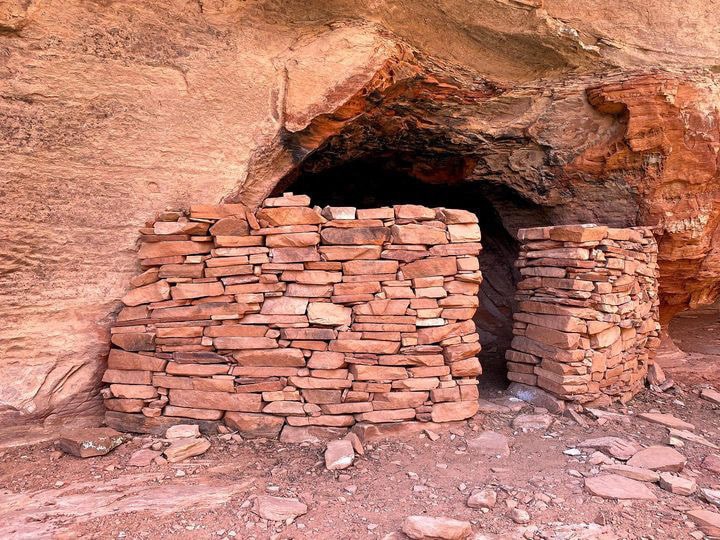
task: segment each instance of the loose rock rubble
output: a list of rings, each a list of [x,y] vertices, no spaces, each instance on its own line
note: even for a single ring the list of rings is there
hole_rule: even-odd
[[[193,205],[189,213],[166,211],[141,231],[140,264],[145,271],[133,279],[111,335],[112,347],[103,379],[107,424],[123,431],[160,434],[174,423],[195,423],[204,433],[214,433],[220,420],[244,438],[278,437],[281,431],[312,427],[325,431],[359,424],[459,421],[473,416],[478,411],[479,337],[471,319],[478,305],[480,233],[477,216],[467,211],[409,205],[370,209],[311,208],[308,196],[288,194],[267,200],[255,214],[241,204]]]

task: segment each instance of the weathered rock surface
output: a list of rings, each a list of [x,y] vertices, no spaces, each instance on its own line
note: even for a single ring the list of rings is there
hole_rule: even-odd
[[[407,170],[422,181],[443,182],[465,179],[506,185],[527,202],[520,212],[509,199],[495,204],[510,230],[542,221],[587,222],[601,218],[612,225],[657,224],[660,241],[661,292],[665,320],[682,308],[715,300],[720,269],[719,200],[713,186],[717,181],[718,81],[701,68],[715,64],[720,48],[714,33],[717,25],[700,0],[677,4],[613,0],[604,6],[614,17],[605,17],[591,1],[485,2],[469,16],[464,3],[442,6],[428,0],[347,4],[339,1],[280,4],[162,1],[127,5],[73,1],[48,4],[37,10],[32,2],[5,2],[0,9],[0,35],[4,61],[0,80],[4,184],[1,216],[8,253],[0,265],[0,321],[0,378],[15,382],[0,388],[0,430],[31,422],[61,425],[96,422],[101,413],[97,391],[109,340],[108,330],[134,269],[135,232],[159,209],[230,197],[256,206],[287,172],[298,173],[300,162],[332,136],[334,142],[313,156],[315,168],[344,162],[360,148],[366,153],[398,156],[386,165]],[[415,148],[422,148],[423,160],[403,158]]]

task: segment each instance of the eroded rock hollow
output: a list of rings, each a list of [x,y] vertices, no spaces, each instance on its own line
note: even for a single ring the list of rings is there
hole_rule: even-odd
[[[163,207],[185,207],[200,201],[240,201],[252,206],[290,186],[316,199],[364,194],[378,202],[390,192],[397,203],[430,196],[430,205],[474,209],[484,227],[485,287],[481,290],[480,331],[491,350],[504,348],[515,280],[509,263],[517,254],[517,228],[593,221],[615,227],[652,226],[659,248],[661,319],[665,325],[677,311],[716,300],[720,288],[718,146],[717,14],[698,0],[676,6],[632,0],[605,2],[600,10],[594,2],[480,0],[476,2],[380,1],[367,6],[341,0],[318,2],[233,1],[96,3],[75,1],[11,2],[0,5],[0,107],[2,151],[0,201],[6,235],[0,273],[0,377],[7,382],[0,387],[0,429],[27,432],[26,426],[99,421],[102,411],[98,392],[109,344],[109,330],[135,269],[136,232]]]

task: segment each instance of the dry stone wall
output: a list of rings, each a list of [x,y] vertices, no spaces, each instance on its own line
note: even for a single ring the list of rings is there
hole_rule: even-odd
[[[282,430],[307,426],[346,427],[358,422],[451,421],[468,418],[477,411],[480,342],[471,319],[478,305],[480,233],[476,215],[466,211],[408,205],[374,209],[312,208],[307,196],[288,194],[266,200],[256,214],[239,204],[193,206],[188,214],[167,210],[143,230],[138,255],[144,272],[134,278],[111,334],[112,346],[103,380],[110,385],[104,389],[107,424],[125,431],[155,432],[175,422],[224,422],[247,437],[276,436]]]
[[[657,245],[649,228],[618,229],[592,225],[567,225],[562,226],[522,229],[518,233],[522,246],[517,265],[523,278],[517,286],[513,347],[506,354],[509,379],[542,388],[566,400],[603,403],[612,400],[627,401],[643,387],[651,353],[659,343],[657,263]]]

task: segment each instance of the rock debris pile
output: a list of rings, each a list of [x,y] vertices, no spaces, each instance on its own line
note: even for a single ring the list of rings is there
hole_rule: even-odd
[[[478,305],[480,233],[476,215],[466,211],[408,205],[371,209],[340,207],[312,208],[307,196],[287,194],[267,199],[256,215],[240,204],[193,206],[188,214],[168,210],[141,231],[140,264],[146,270],[134,278],[111,334],[112,346],[103,380],[110,387],[103,389],[108,425],[124,431],[159,433],[174,423],[198,422],[204,431],[221,420],[244,437],[275,437],[282,430],[308,426],[345,427],[357,422],[454,421],[472,417],[478,410],[477,378],[482,372],[477,355],[481,348],[472,318]]]
[[[521,229],[518,235],[522,245],[517,265],[523,278],[518,285],[516,296],[517,304],[512,345],[506,354],[509,380],[540,387],[564,399],[585,403],[605,404],[611,400],[627,401],[643,387],[651,354],[659,343],[657,263],[657,246],[650,229],[641,227],[620,229],[589,225],[566,225],[561,226]]]

